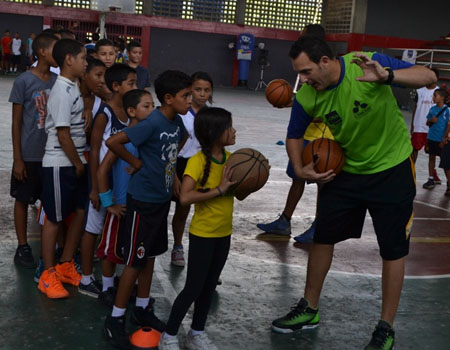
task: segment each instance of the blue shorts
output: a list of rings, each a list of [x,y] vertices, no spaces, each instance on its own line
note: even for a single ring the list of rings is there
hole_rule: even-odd
[[[88,201],[88,188],[87,165],[85,165],[85,173],[80,177],[76,176],[75,167],[43,167],[42,172],[43,192],[42,190],[41,201],[43,206],[48,220],[57,223],[62,221],[77,209],[85,209]]]
[[[289,160],[288,165],[286,171],[286,173],[291,179],[296,180],[302,181],[302,180],[298,178],[295,174],[295,172],[292,165],[290,161]],[[303,150],[310,141],[304,139]],[[308,184],[311,182],[307,182]]]

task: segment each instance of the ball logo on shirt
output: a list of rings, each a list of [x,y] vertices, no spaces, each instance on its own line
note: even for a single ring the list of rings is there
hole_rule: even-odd
[[[141,259],[145,256],[145,248],[142,246],[141,246],[137,249],[137,253],[136,253],[138,258]]]

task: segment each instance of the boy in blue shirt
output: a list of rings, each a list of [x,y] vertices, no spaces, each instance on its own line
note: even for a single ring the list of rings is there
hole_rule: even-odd
[[[135,282],[139,279],[137,297],[147,302],[133,309],[131,317],[136,323],[162,331],[163,325],[155,316],[152,308],[148,303],[155,256],[163,254],[168,249],[167,219],[172,193],[172,186],[175,190],[175,195],[179,194],[179,181],[175,175],[177,155],[187,138],[183,122],[179,114],[186,114],[191,106],[191,79],[187,74],[177,71],[164,71],[155,81],[155,92],[162,106],[151,113],[149,117],[135,126],[113,136],[106,142],[107,146],[118,156],[130,164],[134,173],[129,182],[125,220],[125,232],[124,257],[126,265],[120,280],[111,316],[106,317],[104,333],[114,346],[122,348],[130,348],[130,342],[125,330],[125,315],[126,307]],[[128,141],[138,148],[140,159],[133,155],[124,146]]]
[[[429,127],[427,139],[427,144],[425,150],[429,155],[429,160],[428,164],[429,170],[429,177],[427,182],[423,186],[424,189],[433,189],[435,186],[435,182],[433,174],[435,167],[436,156],[440,156],[441,154],[440,142],[442,141],[447,124],[449,120],[449,110],[445,102],[448,95],[446,89],[435,89],[433,96],[433,101],[436,105],[431,108],[427,116],[427,121],[426,123]]]

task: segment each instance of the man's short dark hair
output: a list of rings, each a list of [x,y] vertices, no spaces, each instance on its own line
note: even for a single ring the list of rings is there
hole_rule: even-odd
[[[160,74],[156,79],[154,83],[156,95],[161,104],[164,104],[164,96],[167,94],[174,96],[181,90],[192,86],[192,80],[190,76],[185,73],[180,71],[171,70],[167,70]]]
[[[95,45],[95,49],[97,53],[101,47],[104,46],[110,46],[114,47],[114,45],[112,41],[108,39],[100,39]]]
[[[106,70],[105,75],[105,81],[106,85],[110,91],[113,91],[113,83],[115,82],[121,85],[123,81],[127,80],[128,76],[131,72],[136,74],[136,70],[133,68],[125,64],[115,64]]]
[[[319,24],[309,24],[305,26],[302,32],[302,36],[312,36],[320,38],[324,40],[325,40],[325,29]]]
[[[130,107],[132,108],[136,108],[140,101],[142,97],[142,96],[147,95],[145,94],[151,95],[149,91],[140,89],[133,89],[135,90],[131,90],[124,94],[123,99],[122,97],[123,107],[129,117],[127,109]]]
[[[135,41],[131,41],[127,46],[127,51],[131,51],[133,48],[137,47],[141,47],[143,46],[139,43],[141,42]]]
[[[104,67],[106,68],[105,64],[100,60],[92,57],[87,57],[87,64],[86,71],[87,73],[91,71],[93,68],[98,67]]]
[[[32,48],[33,52],[37,54],[41,49],[45,49],[49,47],[50,47],[53,42],[58,41],[58,39],[55,35],[45,32],[43,32],[36,36],[34,40],[33,39]]]
[[[52,53],[53,57],[60,68],[63,68],[66,56],[68,54],[74,57],[76,56],[84,50],[84,46],[79,42],[75,40],[71,39],[60,39],[55,45]]]
[[[312,36],[304,36],[295,41],[291,47],[289,52],[289,56],[291,59],[295,59],[303,52],[307,55],[312,62],[318,64],[323,56],[326,56],[333,60],[334,56],[331,49],[326,42],[322,39]]]

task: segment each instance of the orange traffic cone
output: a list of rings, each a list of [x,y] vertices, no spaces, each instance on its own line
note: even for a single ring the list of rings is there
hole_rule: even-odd
[[[147,350],[156,349],[158,348],[158,344],[161,336],[161,333],[149,327],[143,327],[133,333],[130,337],[130,341],[133,346],[137,349]]]

